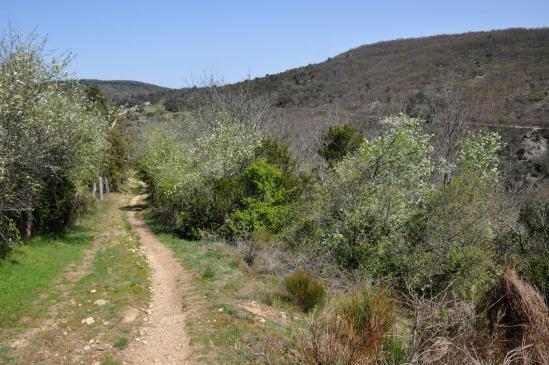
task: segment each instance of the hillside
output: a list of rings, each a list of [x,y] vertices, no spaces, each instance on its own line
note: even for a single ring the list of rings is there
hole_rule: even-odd
[[[119,80],[106,80],[84,79],[80,79],[80,83],[84,85],[90,85],[94,84],[98,86],[105,96],[111,100],[117,102],[124,100],[132,99],[134,97],[141,97],[146,96],[166,90],[167,88],[155,85],[137,81]]]
[[[455,84],[469,96],[473,123],[515,126],[549,126],[549,28],[537,29],[511,29],[388,41],[357,47],[318,64],[314,64],[227,86],[236,87],[245,84],[256,92],[273,94],[275,106],[285,109],[285,113],[290,119],[297,113],[301,119],[304,113],[309,114],[336,107],[354,113],[360,117],[378,116],[392,112],[406,111],[412,114],[433,102],[432,97],[442,88]],[[152,101],[163,100],[173,110],[176,106],[191,107],[197,105],[196,89],[162,90],[154,94],[142,95],[139,99]],[[128,93],[116,96],[125,97]]]
[[[379,110],[412,108],[435,90],[448,84],[458,85],[466,90],[472,97],[473,116],[476,121],[529,125],[549,125],[549,28],[531,30],[519,29],[437,36],[422,38],[398,40],[363,46],[350,50],[319,64],[302,67],[251,81],[254,88],[275,93],[277,106],[316,108],[336,105],[356,112],[373,113]]]

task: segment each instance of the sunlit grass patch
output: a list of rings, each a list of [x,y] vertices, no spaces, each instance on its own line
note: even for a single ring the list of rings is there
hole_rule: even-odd
[[[94,235],[100,228],[100,218],[113,202],[109,199],[99,203],[96,211],[92,214],[83,218],[75,229],[61,234],[48,236],[37,236],[27,243],[19,245],[12,254],[0,262],[0,328],[24,327],[34,319],[43,315],[50,304],[55,301],[59,293],[53,286],[56,279],[62,280],[62,274],[68,265],[79,262],[85,249],[89,247]]]

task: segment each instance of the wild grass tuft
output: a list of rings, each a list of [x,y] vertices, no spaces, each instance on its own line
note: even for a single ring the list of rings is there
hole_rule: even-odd
[[[321,305],[324,301],[326,293],[324,286],[305,271],[300,269],[293,274],[288,276],[285,280],[285,286],[292,299],[304,312],[308,312]]]

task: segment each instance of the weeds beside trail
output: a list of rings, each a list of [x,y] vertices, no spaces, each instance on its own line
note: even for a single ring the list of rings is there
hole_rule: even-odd
[[[290,354],[286,351],[297,342],[297,331],[304,323],[304,317],[297,307],[292,306],[285,296],[284,283],[273,277],[258,274],[253,268],[248,266],[238,254],[227,249],[223,243],[203,241],[189,241],[178,238],[158,224],[152,217],[149,211],[145,211],[146,222],[161,242],[171,248],[184,268],[193,273],[192,286],[192,295],[198,302],[194,304],[187,320],[188,329],[195,354],[202,364],[276,364],[285,363]]]
[[[8,364],[73,364],[77,363],[94,364],[118,364],[119,350],[138,335],[135,329],[141,324],[139,315],[129,321],[123,316],[128,310],[145,311],[149,298],[148,270],[146,262],[139,250],[139,243],[132,233],[126,217],[125,205],[130,198],[124,194],[113,194],[100,204],[98,211],[84,220],[80,230],[50,241],[45,238],[38,239],[39,245],[29,244],[10,258],[19,262],[1,266],[0,273],[10,281],[2,281],[3,289],[8,296],[2,294],[2,301],[17,297],[21,305],[15,317],[7,318],[3,315],[0,329],[2,336],[0,362]],[[10,270],[17,270],[19,280],[36,283],[30,289],[9,279]]]

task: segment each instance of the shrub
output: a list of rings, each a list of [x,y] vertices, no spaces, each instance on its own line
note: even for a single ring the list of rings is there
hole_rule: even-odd
[[[193,137],[183,133],[176,135],[177,125],[169,123],[153,126],[144,133],[144,138],[140,146],[142,156],[140,162],[144,177],[151,188],[155,207],[169,214],[163,214],[179,233],[192,238],[200,238],[203,231],[212,231],[217,234],[227,225],[230,212],[240,206],[243,187],[240,176],[244,167],[252,161],[254,156],[254,149],[257,144],[255,133],[249,125],[236,123],[226,114],[214,114],[205,131],[195,131],[197,120],[193,115],[183,117],[189,132]]]
[[[307,330],[299,344],[298,355],[300,363],[310,365],[319,365],[338,364],[342,365],[375,364],[385,363],[385,359],[393,360],[396,355],[402,356],[388,336],[391,332],[396,322],[396,301],[384,290],[367,289],[365,290],[356,290],[346,295],[337,298],[334,305],[326,309],[321,316],[312,318]],[[384,347],[390,352],[385,355]]]
[[[401,242],[405,225],[416,213],[431,190],[431,186],[426,182],[431,172],[429,137],[422,133],[417,121],[401,115],[385,119],[388,133],[377,138],[363,143],[354,154],[346,156],[329,171],[324,181],[316,186],[313,210],[320,224],[327,228],[328,232],[342,236],[336,245],[329,247],[336,252],[346,252],[347,262],[342,262],[346,267],[356,267],[369,258],[361,253],[376,253],[378,244],[389,241],[395,244]]]
[[[544,296],[546,302],[549,302],[549,254],[532,254],[527,257],[526,262],[524,266],[521,271],[522,275],[532,283]]]
[[[2,259],[8,255],[8,254],[20,239],[20,235],[19,231],[16,226],[15,222],[6,216],[0,215],[0,259]]]
[[[322,145],[318,152],[321,157],[331,166],[340,161],[346,156],[354,152],[364,141],[364,137],[357,132],[354,128],[347,126],[340,127],[338,126],[334,126],[329,128],[321,135],[321,141]]]
[[[299,270],[285,279],[285,285],[287,290],[291,297],[295,302],[304,312],[308,312],[320,305],[324,302],[325,294],[325,289],[323,285],[312,277],[312,276],[303,270]]]
[[[243,208],[235,210],[231,215],[229,221],[229,226],[233,235],[241,237],[248,237],[249,234],[261,227],[264,227],[275,233],[280,231],[289,218],[290,206],[287,191],[282,183],[282,172],[276,167],[266,162],[265,159],[260,159],[247,167],[244,171],[242,177],[246,190],[246,194],[242,201]]]
[[[34,33],[24,38],[10,29],[0,37],[0,158],[0,221],[12,223],[0,225],[0,245],[5,246],[13,240],[13,225],[21,227],[27,219],[27,212],[32,211],[33,221],[39,221],[45,231],[62,229],[74,219],[74,203],[90,188],[92,183],[102,171],[107,142],[108,121],[104,115],[96,111],[77,82],[68,78],[66,69],[70,59],[58,59],[46,51],[44,43],[39,41]],[[4,231],[4,225],[9,231]]]

